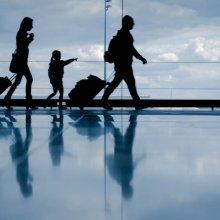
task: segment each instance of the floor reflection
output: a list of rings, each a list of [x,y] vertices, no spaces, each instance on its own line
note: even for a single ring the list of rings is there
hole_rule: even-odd
[[[8,115],[5,115],[5,117],[0,117],[0,139],[7,139],[9,136],[10,138],[10,136],[12,132],[13,122],[16,121],[15,118],[10,115],[6,114]],[[6,123],[6,126],[3,124]]]
[[[16,169],[16,179],[19,185],[20,189],[21,192],[24,197],[29,197],[31,196],[33,191],[32,187],[32,183],[33,179],[32,176],[29,171],[29,165],[28,152],[32,139],[32,133],[31,118],[31,114],[30,112],[26,114],[26,121],[25,126],[26,134],[24,138],[22,136],[20,129],[14,126],[13,121],[14,118],[11,116],[9,116],[10,120],[10,127],[12,130],[12,143],[10,147],[10,152],[13,163],[14,162]]]
[[[55,166],[59,166],[61,162],[61,158],[64,152],[64,148],[63,129],[63,117],[62,110],[59,115],[60,116],[55,115],[51,115],[52,117],[52,127],[50,132],[49,143],[49,150],[51,158],[52,164]]]
[[[69,124],[76,129],[77,133],[88,138],[89,141],[94,141],[101,136],[104,135],[104,128],[102,124],[102,122],[100,118],[97,114],[92,113],[88,114],[84,114],[78,113],[80,114],[70,114],[69,117],[74,121],[69,123]]]
[[[134,171],[137,166],[145,156],[144,154],[138,158],[134,159],[133,154],[133,144],[135,140],[135,135],[137,124],[137,119],[138,115],[134,114],[129,116],[129,122],[125,132],[120,128],[116,126],[113,116],[106,113],[102,115],[99,115],[92,112],[85,114],[78,112],[76,112],[64,115],[70,119],[68,126],[75,128],[76,133],[83,137],[85,137],[90,141],[95,141],[100,137],[102,137],[104,141],[110,133],[114,139],[114,149],[112,154],[109,154],[105,151],[104,159],[106,163],[104,169],[108,170],[109,174],[113,181],[116,181],[119,185],[121,189],[121,195],[124,199],[128,200],[132,198],[134,189],[131,182],[134,176]],[[29,149],[32,142],[32,112],[27,110],[25,117],[25,131],[23,135],[19,127],[14,125],[18,121],[9,112],[3,117],[0,118],[0,129],[1,133],[0,138],[11,137],[10,154],[13,162],[16,168],[16,179],[23,197],[30,197],[33,192],[33,188],[32,184],[33,178],[29,170]],[[64,145],[64,116],[62,111],[49,114],[50,119],[50,125],[51,123],[48,141],[48,147],[51,160],[53,166],[60,166],[62,157],[66,154],[69,155],[73,155],[69,152],[65,152]],[[7,126],[4,126],[5,122]],[[106,148],[108,146],[102,146]]]
[[[121,189],[122,197],[127,200],[132,198],[133,194],[133,188],[131,184],[134,175],[134,171],[137,166],[140,162],[141,160],[145,158],[145,155],[141,156],[141,157],[134,160],[133,157],[132,150],[135,137],[135,131],[137,124],[137,115],[131,115],[129,120],[129,124],[123,136],[121,129],[117,127],[115,127],[113,123],[109,120],[105,121],[105,125],[108,130],[110,130],[114,138],[114,154],[110,154],[106,156],[107,166],[110,176],[120,185]]]
[[[44,114],[34,111],[20,111],[0,115],[0,139],[1,143],[0,184],[0,219],[14,219],[19,217],[24,220],[35,219],[86,219],[96,220],[109,219],[162,219],[165,215],[165,219],[201,219],[202,214],[204,219],[219,219],[220,214],[218,209],[220,190],[219,191],[220,175],[219,144],[220,120],[219,116],[209,116],[175,115],[143,115],[130,111],[122,115],[105,111],[63,111],[45,110]],[[183,214],[181,210],[185,210]]]

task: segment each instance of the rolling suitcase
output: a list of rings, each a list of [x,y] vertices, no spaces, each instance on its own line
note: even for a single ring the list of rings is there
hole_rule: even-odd
[[[11,86],[13,78],[14,80],[16,76],[16,74],[13,75],[13,76],[9,78],[7,77],[0,77],[0,95],[9,87]]]
[[[108,83],[104,80],[103,80],[98,77],[93,75],[90,75],[86,78],[88,79],[83,79],[77,82],[74,88],[70,91],[68,95],[71,100],[73,100],[73,102],[79,105],[81,109],[83,108],[84,104],[93,99]]]

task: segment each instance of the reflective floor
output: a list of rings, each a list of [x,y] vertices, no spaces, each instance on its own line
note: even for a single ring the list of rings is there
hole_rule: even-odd
[[[105,219],[114,220],[147,220],[187,220],[220,219],[220,113],[216,111],[199,111],[195,113],[190,111],[167,111],[150,109],[139,113],[129,110],[108,112],[96,110],[87,111],[69,110],[62,113],[56,110],[41,110],[33,111],[15,110],[10,113],[0,109],[0,220],[6,220],[20,219],[25,220],[101,220]]]

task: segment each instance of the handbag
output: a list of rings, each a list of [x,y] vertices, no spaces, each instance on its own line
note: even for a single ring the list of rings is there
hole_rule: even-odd
[[[19,57],[16,50],[14,51],[16,52],[12,53],[12,57],[9,68],[9,71],[13,73],[17,73],[19,69],[19,65],[20,61],[19,63]]]

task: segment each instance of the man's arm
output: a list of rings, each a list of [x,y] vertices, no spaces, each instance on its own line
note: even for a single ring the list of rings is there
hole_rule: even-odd
[[[146,64],[147,62],[147,60],[139,54],[137,50],[136,50],[134,46],[133,47],[133,54],[137,59],[141,60],[143,64]]]

